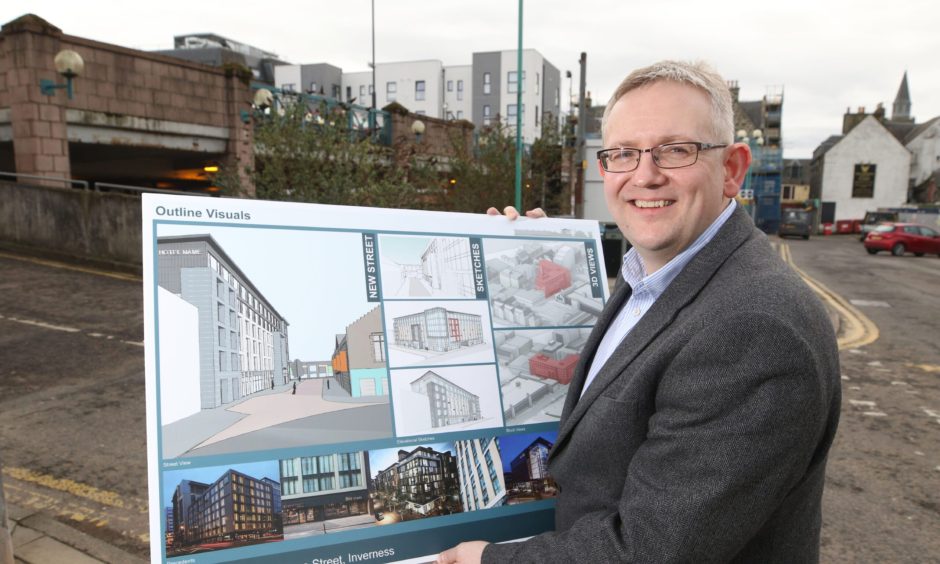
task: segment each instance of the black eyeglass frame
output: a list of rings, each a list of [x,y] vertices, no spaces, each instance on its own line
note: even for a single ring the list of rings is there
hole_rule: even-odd
[[[645,149],[630,147],[619,147],[604,149],[597,151],[596,156],[605,172],[621,173],[628,172],[632,172],[637,169],[644,153],[650,153],[655,166],[665,169],[675,169],[688,167],[697,163],[699,154],[703,151],[718,148],[723,148],[729,146],[729,144],[713,143],[707,143],[691,141],[684,141],[680,142],[672,142],[659,145]],[[675,145],[692,145],[696,146],[695,158],[691,163],[678,166],[662,166],[655,157],[652,152],[667,147]],[[612,171],[608,169],[606,155],[612,152],[630,150],[638,151],[639,155],[633,168],[625,170]]]

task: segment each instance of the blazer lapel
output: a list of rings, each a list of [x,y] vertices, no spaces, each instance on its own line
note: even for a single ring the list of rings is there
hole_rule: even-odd
[[[605,309],[586,345],[582,360],[568,393],[555,446],[551,451],[550,458],[558,452],[574,428],[593,402],[661,332],[670,325],[681,310],[694,299],[725,261],[755,230],[752,221],[739,207],[715,236],[684,268],[638,323],[624,339],[601,369],[584,394],[580,394],[589,367],[598,346],[611,321],[630,295],[629,285],[623,284],[627,291],[621,288]]]

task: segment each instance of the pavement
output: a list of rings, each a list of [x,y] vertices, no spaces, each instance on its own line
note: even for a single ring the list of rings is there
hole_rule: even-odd
[[[14,559],[15,564],[49,564],[53,563],[84,564],[116,563],[125,564],[145,564],[146,560],[126,552],[84,532],[56,520],[44,513],[37,510],[21,508],[14,505],[7,505],[8,525],[12,539]],[[6,564],[3,559],[0,554],[0,564]]]

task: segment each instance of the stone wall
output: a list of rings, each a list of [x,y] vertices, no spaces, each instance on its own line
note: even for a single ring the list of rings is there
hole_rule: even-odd
[[[43,254],[108,264],[132,270],[139,270],[142,261],[141,200],[139,196],[42,186],[29,186],[0,181],[0,243],[31,249]]]

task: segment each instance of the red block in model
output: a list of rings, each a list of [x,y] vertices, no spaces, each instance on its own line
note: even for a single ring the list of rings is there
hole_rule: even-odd
[[[571,275],[570,270],[549,260],[543,259],[539,263],[538,272],[535,283],[536,289],[543,291],[546,298],[547,298],[564,289],[568,288],[571,284]]]
[[[575,354],[568,355],[561,360],[557,360],[543,354],[537,354],[529,359],[529,371],[535,375],[544,378],[549,378],[555,380],[561,384],[566,385],[570,382],[579,359],[579,355]]]

